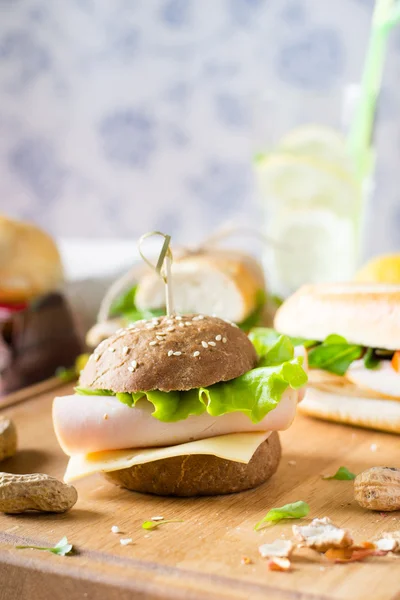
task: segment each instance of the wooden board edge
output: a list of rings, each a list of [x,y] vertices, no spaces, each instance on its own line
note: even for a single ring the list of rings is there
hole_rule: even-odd
[[[54,377],[21,389],[7,395],[0,399],[0,410],[33,398],[41,394],[66,385],[66,383],[61,381],[58,377],[54,376]]]

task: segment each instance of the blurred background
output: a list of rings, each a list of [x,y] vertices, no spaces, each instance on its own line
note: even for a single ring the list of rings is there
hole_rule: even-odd
[[[135,238],[151,228],[169,232],[177,242],[198,241],[228,219],[257,224],[259,207],[251,160],[262,142],[253,106],[257,98],[272,91],[283,98],[298,91],[314,94],[338,94],[346,84],[360,80],[371,23],[373,0],[115,0],[0,0],[0,211],[38,223],[58,238]],[[367,255],[395,249],[400,242],[400,209],[398,175],[400,160],[400,28],[396,28],[390,38],[375,130],[378,156],[371,228],[368,235]],[[273,113],[261,117],[274,120]]]

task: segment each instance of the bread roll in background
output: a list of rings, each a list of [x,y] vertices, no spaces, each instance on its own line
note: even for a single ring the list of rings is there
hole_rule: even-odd
[[[42,295],[57,290],[63,281],[63,270],[59,253],[56,244],[48,234],[32,224],[14,220],[0,214],[0,302],[10,304],[25,302]]]
[[[344,337],[350,342],[368,347],[396,350],[400,349],[400,285],[351,283],[317,284],[303,286],[289,298],[278,310],[274,322],[275,329],[281,333],[296,337],[302,337],[313,340],[322,341],[330,334],[335,333]]]
[[[176,312],[198,312],[222,317],[238,323],[246,319],[257,307],[260,291],[265,290],[264,274],[260,265],[252,256],[233,250],[212,248],[194,253],[184,254],[174,260],[172,266],[174,301]],[[160,308],[165,306],[165,289],[163,281],[154,272],[150,272],[141,279],[136,297],[136,302],[139,309]]]

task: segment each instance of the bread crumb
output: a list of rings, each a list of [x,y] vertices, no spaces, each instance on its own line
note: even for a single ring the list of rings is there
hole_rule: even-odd
[[[120,540],[120,544],[123,546],[125,546],[131,544],[133,540],[132,538],[121,538]]]
[[[108,415],[106,412],[103,416],[104,421],[105,420],[108,420]]]
[[[164,520],[164,517],[162,516],[155,516],[151,517],[151,520],[154,521],[160,521]]]

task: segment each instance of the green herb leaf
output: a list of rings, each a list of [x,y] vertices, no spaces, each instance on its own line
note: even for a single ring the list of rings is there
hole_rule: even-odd
[[[254,529],[259,530],[265,524],[271,522],[278,522],[284,519],[296,519],[304,517],[308,515],[310,510],[309,506],[306,502],[302,501],[296,501],[298,502],[287,504],[278,508],[273,508],[255,525]]]
[[[80,395],[93,395],[98,396],[96,395],[105,396],[113,396],[116,394],[115,393],[109,390],[97,389],[85,388],[80,386],[76,386],[74,389],[75,392]]]
[[[70,554],[73,548],[73,545],[69,543],[66,537],[64,537],[53,547],[43,547],[27,545],[17,545],[15,549],[34,549],[43,551],[47,551],[57,555],[64,556]]]
[[[373,348],[368,348],[364,356],[364,366],[368,369],[376,369],[379,365],[381,360],[377,357]]]
[[[363,350],[361,346],[349,344],[342,336],[332,334],[321,344],[311,349],[308,355],[308,359],[309,367],[321,369],[339,375],[344,375],[353,361],[361,357]]]
[[[342,466],[341,466],[334,475],[330,476],[323,476],[322,478],[325,480],[354,480],[356,476],[356,475],[349,471],[346,467]]]
[[[169,523],[184,522],[183,520],[177,520],[173,519],[175,520],[168,520],[150,521],[146,521],[142,524],[142,528],[146,530],[153,530],[157,528],[162,525]]]

